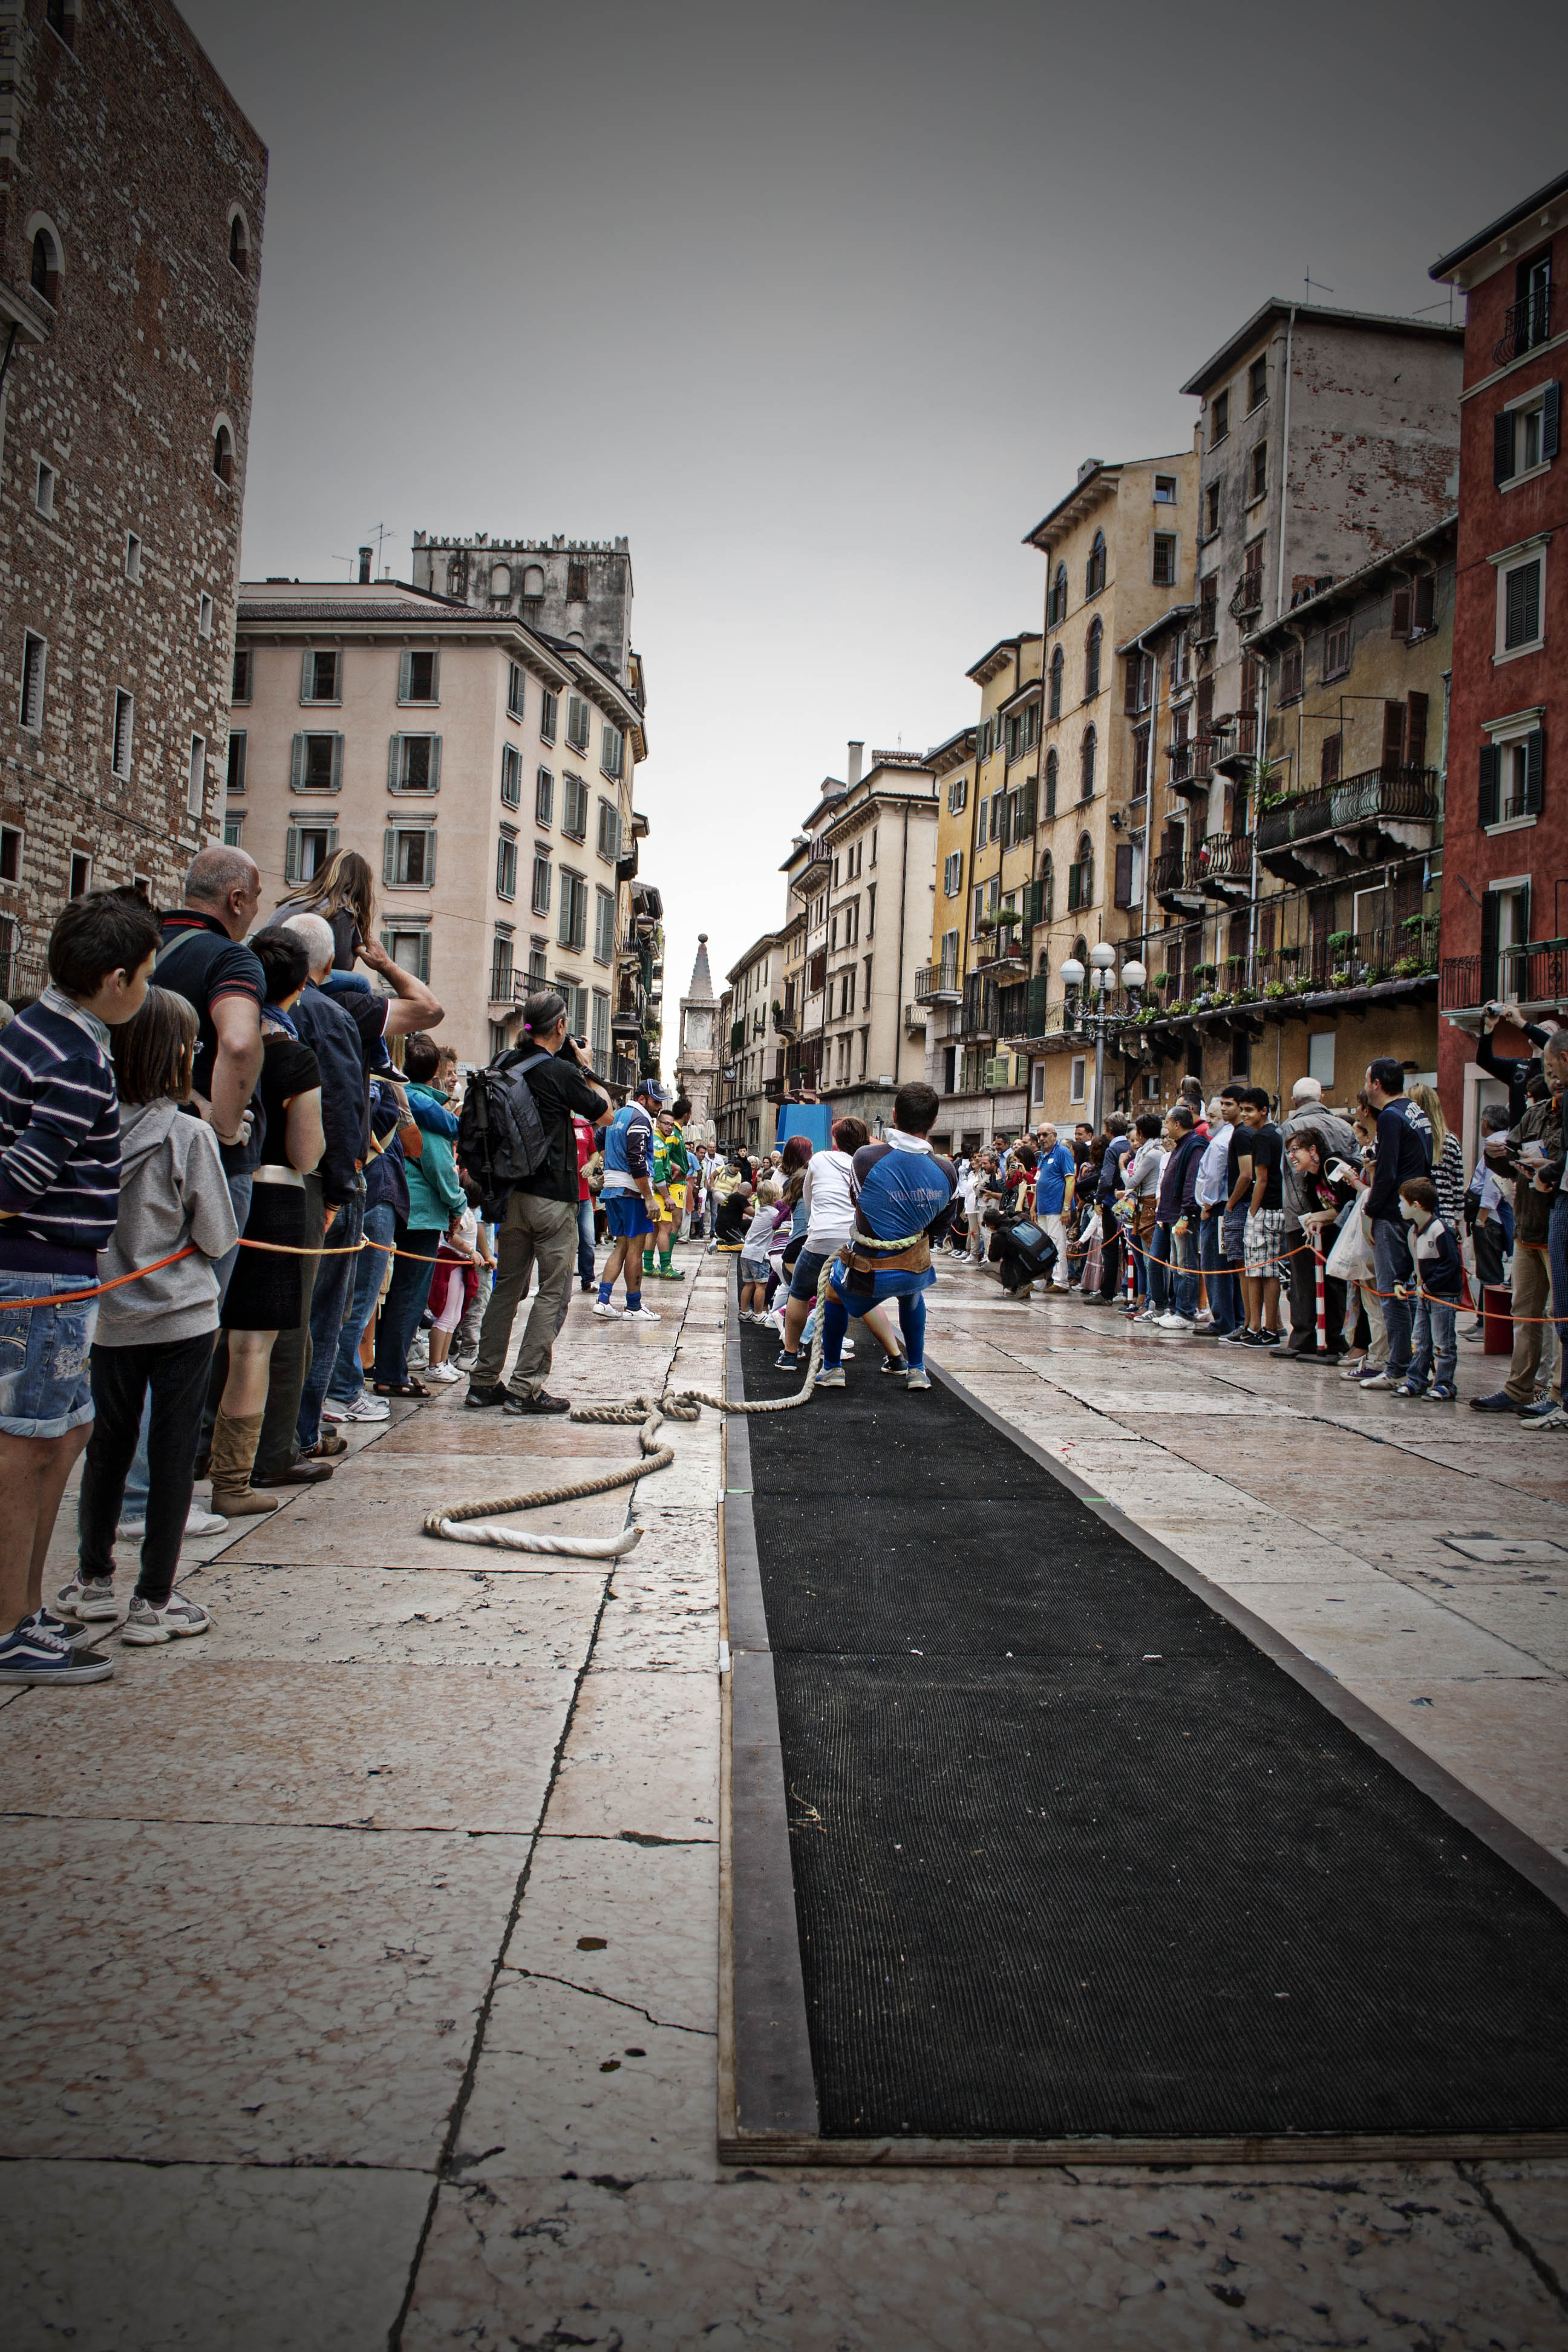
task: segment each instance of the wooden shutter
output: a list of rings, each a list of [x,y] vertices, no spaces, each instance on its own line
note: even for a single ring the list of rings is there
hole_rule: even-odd
[[[1560,445],[1560,383],[1553,381],[1545,385],[1542,404],[1541,452],[1542,461],[1551,461],[1558,456]]]
[[[331,773],[331,789],[335,793],[342,789],[344,737],[341,734],[334,734],[331,740],[332,746]]]
[[[406,702],[409,698],[412,678],[412,656],[410,651],[405,650],[400,655],[398,686],[398,698],[401,702]]]
[[[1479,753],[1478,820],[1482,828],[1499,823],[1500,803],[1500,750],[1495,743],[1482,746]]]
[[[1022,789],[1018,797],[1018,811],[1015,829],[1015,840],[1020,840],[1033,835],[1037,824],[1037,782],[1032,779]]]
[[[1540,814],[1542,803],[1544,759],[1544,737],[1542,729],[1536,728],[1524,739],[1524,814]]]
[[[1133,845],[1129,842],[1118,842],[1115,851],[1115,872],[1114,902],[1118,908],[1129,909],[1133,902],[1132,878],[1133,866]]]
[[[1405,753],[1406,765],[1413,769],[1423,769],[1426,764],[1428,706],[1426,694],[1413,692],[1407,696]]]
[[[400,789],[403,779],[403,755],[402,749],[404,739],[401,734],[394,734],[389,741],[388,789],[395,792]]]
[[[395,829],[389,826],[384,832],[384,884],[391,885],[395,878],[396,843]]]
[[[286,848],[285,880],[291,883],[299,880],[300,849],[300,836],[296,828],[290,825],[286,832]]]
[[[1483,894],[1481,908],[1480,974],[1480,995],[1483,1003],[1496,997],[1499,984],[1499,939],[1500,901],[1498,893],[1489,890]]]
[[[1514,471],[1515,420],[1511,412],[1504,410],[1494,415],[1493,485],[1499,485],[1511,478]]]
[[[1411,635],[1412,616],[1412,593],[1409,587],[1395,589],[1393,595],[1392,625],[1391,633],[1394,638],[1406,638]]]
[[[1395,776],[1404,763],[1405,745],[1405,707],[1403,702],[1386,701],[1384,706],[1384,737],[1380,772],[1384,779]]]
[[[290,778],[290,789],[297,792],[302,789],[304,777],[305,739],[302,733],[295,733],[292,738]]]

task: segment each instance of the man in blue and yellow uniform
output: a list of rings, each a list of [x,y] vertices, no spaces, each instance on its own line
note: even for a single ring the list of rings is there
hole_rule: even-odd
[[[816,1387],[844,1388],[841,1352],[849,1319],[887,1300],[896,1301],[909,1369],[906,1385],[910,1390],[929,1390],[931,1383],[923,1364],[925,1317],[924,1292],[934,1281],[930,1245],[943,1236],[951,1220],[957,1179],[952,1160],[933,1152],[928,1139],[940,1109],[935,1089],[921,1081],[901,1087],[894,1099],[894,1125],[854,1155],[850,1189],[855,1203],[855,1231],[832,1270],[823,1316],[824,1360]],[[874,1246],[901,1242],[900,1248]]]

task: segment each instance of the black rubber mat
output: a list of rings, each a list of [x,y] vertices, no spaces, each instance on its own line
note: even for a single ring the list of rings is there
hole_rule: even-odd
[[[848,1365],[847,1391],[749,1425],[757,1546],[777,1687],[808,2022],[824,2135],[993,2137],[1423,2135],[1561,2131],[1568,2113],[1568,1919],[1237,1631],[942,1385],[912,1397],[866,1362]],[[741,1328],[748,1395],[783,1393],[771,1337]]]

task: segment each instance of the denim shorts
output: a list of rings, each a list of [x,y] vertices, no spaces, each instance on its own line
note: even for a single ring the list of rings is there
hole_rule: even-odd
[[[832,1252],[817,1252],[803,1246],[795,1262],[789,1294],[791,1297],[806,1302],[816,1300],[820,1270]]]
[[[99,1310],[96,1298],[53,1309],[40,1304],[20,1308],[13,1302],[47,1300],[53,1293],[79,1291],[89,1286],[94,1277],[0,1272],[0,1434],[44,1439],[55,1439],[93,1420],[89,1358]]]
[[[772,1269],[766,1256],[748,1256],[742,1254],[740,1262],[740,1276],[742,1281],[760,1285],[764,1284],[769,1280]]]

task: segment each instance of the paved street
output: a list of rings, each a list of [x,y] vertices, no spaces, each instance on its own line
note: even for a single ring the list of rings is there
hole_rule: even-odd
[[[581,1475],[636,1455],[636,1433],[468,1414],[461,1386],[363,1433],[331,1485],[191,1555],[186,1581],[217,1620],[205,1641],[119,1655],[110,1685],[11,1696],[0,1708],[5,1810],[25,1867],[5,1910],[10,2031],[4,2110],[8,2345],[112,2351],[221,2345],[237,2352],[448,2347],[1546,2347],[1568,2344],[1568,2165],[1133,2171],[732,2171],[715,2162],[721,1435],[716,1415],[673,1432],[677,1466],[635,1490],[640,1546],[617,1563],[549,1561],[432,1545],[419,1522],[432,1506]],[[931,1353],[976,1396],[1275,1626],[1540,1844],[1568,1853],[1568,1635],[1559,1577],[1568,1541],[1568,1444],[1197,1344],[1131,1337],[1119,1318],[1062,1299],[1013,1306],[981,1276],[945,1271],[931,1301]],[[589,1402],[658,1385],[721,1383],[727,1263],[681,1253],[696,1279],[660,1294],[658,1331],[594,1322],[575,1296],[552,1383]],[[578,1533],[620,1526],[621,1494],[540,1516]],[[824,1490],[841,1476],[822,1399]],[[1464,1345],[1460,1381],[1473,1393],[1484,1368]]]

